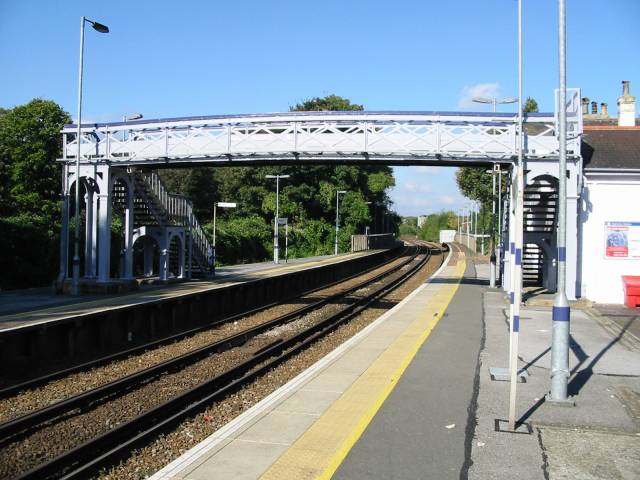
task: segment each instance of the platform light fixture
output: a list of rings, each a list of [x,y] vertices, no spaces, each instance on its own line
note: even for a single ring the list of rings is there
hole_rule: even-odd
[[[82,104],[83,57],[84,43],[84,31],[85,23],[90,23],[95,31],[102,33],[109,33],[109,29],[106,25],[87,19],[82,15],[80,25],[80,52],[79,61],[77,119],[77,140],[76,173],[75,204],[75,216],[74,251],[72,277],[72,295],[79,295],[80,258],[79,256],[80,216],[80,167],[81,145]]]
[[[510,97],[499,99],[494,97],[490,98],[482,97],[472,97],[472,101],[476,103],[491,104],[493,108],[493,112],[496,113],[497,104],[506,104],[517,103],[518,99],[514,97]]]
[[[122,120],[124,122],[125,122],[142,119],[144,117],[143,114],[139,113],[134,113],[130,115],[123,115]]]
[[[274,221],[274,263],[279,264],[279,247],[278,236],[279,204],[279,183],[280,179],[290,178],[291,175],[285,174],[283,175],[265,175],[265,178],[270,179],[276,179],[276,213]]]

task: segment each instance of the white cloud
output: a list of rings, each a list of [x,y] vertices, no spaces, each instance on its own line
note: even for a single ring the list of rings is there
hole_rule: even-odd
[[[416,172],[417,173],[423,175],[439,175],[441,170],[440,171],[440,167],[432,166],[417,166],[416,168],[415,166]]]
[[[482,83],[478,84],[465,86],[461,91],[458,106],[459,110],[467,110],[473,107],[477,110],[481,107],[481,104],[472,102],[472,97],[479,97],[492,98],[500,96],[500,87],[498,83]]]
[[[405,195],[402,194],[394,196],[394,203],[399,206],[408,207],[428,207],[433,205],[434,203],[432,199],[425,197],[421,197],[410,195]]]
[[[429,185],[422,183],[418,183],[411,181],[406,181],[403,186],[405,190],[411,192],[424,193],[428,193],[432,191],[432,189]]]
[[[456,199],[453,197],[449,195],[443,195],[438,198],[439,203],[443,205],[452,205],[456,203]]]

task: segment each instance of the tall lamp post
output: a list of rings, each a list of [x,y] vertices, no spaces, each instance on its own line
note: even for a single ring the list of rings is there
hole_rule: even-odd
[[[72,295],[79,295],[80,260],[79,253],[80,223],[79,219],[80,215],[80,167],[81,145],[82,102],[83,61],[84,39],[84,31],[85,23],[90,23],[95,31],[102,33],[109,33],[108,27],[104,25],[86,18],[82,15],[80,25],[80,45],[79,64],[78,87],[77,122],[77,139],[76,174],[75,199],[75,216],[74,251],[72,275]]]
[[[494,97],[490,98],[482,97],[473,97],[471,102],[487,104],[491,104],[493,108],[493,112],[497,112],[496,111],[497,104],[506,104],[517,103],[518,99],[513,97],[509,97],[500,99]]]
[[[216,259],[216,225],[217,209],[218,207],[223,208],[234,208],[238,205],[234,202],[214,202],[213,230],[212,255],[211,253],[212,258],[211,259],[212,273],[215,273]]]
[[[566,207],[567,203],[566,190],[566,159],[567,153],[566,138],[566,5],[565,0],[559,0],[558,4],[559,8],[559,82],[558,107],[559,159],[558,218],[557,240],[558,252],[557,275],[557,289],[552,310],[551,384],[548,400],[560,403],[572,403],[568,397],[569,361],[568,363],[570,330],[570,307],[566,293]]]
[[[278,222],[279,218],[279,182],[281,178],[290,178],[290,175],[266,175],[265,178],[272,179],[276,178],[276,212],[274,222],[274,263],[279,264],[279,249],[278,232],[279,226]]]
[[[336,212],[335,237],[334,254],[337,255],[338,253],[338,244],[339,224],[339,200],[340,194],[344,194],[347,192],[344,190],[338,190],[336,193]]]

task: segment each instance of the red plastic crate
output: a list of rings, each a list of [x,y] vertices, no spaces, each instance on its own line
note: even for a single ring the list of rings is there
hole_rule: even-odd
[[[640,276],[622,276],[623,285],[625,297],[625,305],[629,308],[634,308],[640,306]]]

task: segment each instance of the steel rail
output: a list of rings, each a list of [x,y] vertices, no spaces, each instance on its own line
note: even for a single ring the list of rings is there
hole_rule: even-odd
[[[370,294],[347,306],[318,323],[285,340],[277,342],[265,349],[260,350],[243,363],[144,413],[46,462],[19,476],[16,480],[55,478],[85,478],[116,459],[121,458],[135,446],[202,409],[210,402],[236,390],[307,347],[328,332],[357,315],[369,305],[399,286],[418,272],[427,262],[431,256],[430,248],[424,259],[408,271]]]
[[[279,325],[287,323],[297,318],[368,285],[394,272],[413,261],[418,252],[396,266],[368,280],[273,319],[178,356],[73,396],[0,424],[0,439],[4,440],[11,436],[21,432],[29,431],[46,422],[50,422],[76,409],[84,409],[94,405],[99,402],[103,402],[116,395],[121,395],[134,388],[167,373],[171,373],[201,360],[214,353],[220,353],[243,344],[255,336]],[[373,268],[382,268],[385,264]],[[351,277],[360,276],[362,272]]]
[[[150,349],[173,342],[202,331],[235,321],[249,315],[253,315],[288,301],[331,287],[358,277],[371,271],[393,262],[406,253],[406,247],[396,255],[383,262],[339,280],[313,288],[278,301],[271,302],[258,307],[225,317],[203,325],[118,352],[51,373],[0,389],[0,399],[7,398],[24,390],[36,388],[49,382],[77,372],[101,366],[113,361]]]

